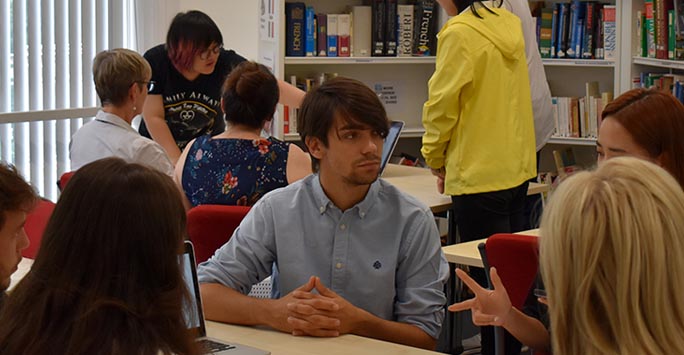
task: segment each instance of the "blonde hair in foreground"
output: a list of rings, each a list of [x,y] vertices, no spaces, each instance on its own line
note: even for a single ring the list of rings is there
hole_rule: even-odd
[[[592,172],[581,172],[562,183],[554,194],[542,218],[540,245],[540,259],[543,277],[548,293],[553,352],[557,355],[596,354],[684,354],[684,302],[681,297],[684,287],[684,193],[676,180],[663,169],[649,162],[629,157],[620,157],[605,162]]]

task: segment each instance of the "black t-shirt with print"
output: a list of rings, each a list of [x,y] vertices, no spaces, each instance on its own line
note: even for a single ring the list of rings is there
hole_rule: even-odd
[[[148,50],[144,56],[151,66],[152,72],[151,80],[155,82],[154,90],[149,93],[153,95],[161,95],[163,100],[165,119],[178,147],[182,150],[189,141],[201,135],[207,134],[214,135],[221,133],[225,130],[225,123],[220,107],[221,87],[227,75],[240,63],[247,60],[231,50],[221,50],[213,73],[206,75],[202,74],[193,81],[188,80],[174,67],[169,58],[165,45],[161,44]],[[140,134],[146,137],[151,138],[144,121],[142,121],[139,130]]]

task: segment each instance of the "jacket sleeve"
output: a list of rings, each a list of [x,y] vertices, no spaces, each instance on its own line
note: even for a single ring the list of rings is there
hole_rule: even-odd
[[[423,136],[421,152],[429,167],[439,169],[445,165],[445,153],[453,132],[458,123],[463,103],[461,97],[464,90],[472,82],[473,65],[467,51],[467,45],[463,45],[464,38],[458,38],[457,27],[455,26],[440,32],[436,62],[436,69],[428,83],[428,99],[423,108],[422,120],[425,131]]]

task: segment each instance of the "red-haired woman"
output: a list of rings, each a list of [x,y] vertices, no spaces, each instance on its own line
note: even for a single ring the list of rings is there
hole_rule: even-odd
[[[244,58],[232,50],[223,49],[223,39],[219,28],[209,16],[202,12],[193,10],[175,16],[168,30],[166,44],[161,44],[148,50],[144,56],[152,67],[152,80],[156,84],[144,103],[143,114],[144,121],[140,125],[140,133],[157,141],[166,151],[173,163],[177,162],[182,150],[190,140],[204,134],[215,135],[225,131],[225,123],[221,115],[220,102],[221,86],[227,76]],[[304,92],[284,82],[279,79],[280,103],[297,107],[303,98]]]
[[[684,106],[673,95],[660,91],[641,89],[633,89],[622,94],[617,99],[606,106],[602,114],[603,120],[600,129],[597,144],[598,162],[614,157],[626,155],[638,157],[656,163],[673,175],[680,185],[684,187]]]

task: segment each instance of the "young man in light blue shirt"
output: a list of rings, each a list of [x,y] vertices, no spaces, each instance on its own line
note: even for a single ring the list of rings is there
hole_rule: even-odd
[[[359,81],[336,77],[308,93],[301,107],[297,128],[312,157],[315,174],[266,195],[255,205],[228,242],[208,261],[199,266],[199,275],[206,316],[210,319],[237,324],[266,325],[295,335],[334,336],[349,333],[430,349],[435,347],[444,316],[445,295],[443,291],[448,275],[448,265],[441,250],[438,232],[430,209],[378,177],[383,139],[388,131],[389,123],[385,110],[375,93]],[[274,292],[277,299],[257,299],[246,296],[252,285],[269,276],[274,263],[279,271]]]

